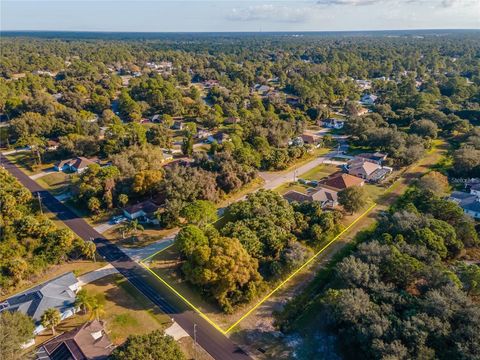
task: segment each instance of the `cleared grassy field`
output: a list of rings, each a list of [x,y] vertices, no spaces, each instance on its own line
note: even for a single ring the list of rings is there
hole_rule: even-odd
[[[66,191],[70,185],[70,176],[62,172],[53,172],[49,174],[35,180],[42,186],[49,190],[53,195],[57,195],[62,193]]]

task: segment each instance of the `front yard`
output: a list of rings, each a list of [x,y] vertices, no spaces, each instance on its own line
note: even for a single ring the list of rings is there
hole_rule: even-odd
[[[162,330],[170,326],[171,322],[170,318],[161,312],[161,310],[152,303],[142,294],[137,291],[123,276],[117,274],[102,278],[82,287],[87,290],[89,294],[104,297],[105,300],[103,310],[100,315],[100,319],[106,321],[107,331],[111,341],[116,345],[123,343],[128,335],[132,335],[145,334],[158,329]],[[90,314],[76,313],[78,314],[63,321],[57,328],[57,332],[63,332],[71,330],[89,320]],[[35,340],[37,345],[42,343],[52,337],[50,330],[46,330],[39,336]]]

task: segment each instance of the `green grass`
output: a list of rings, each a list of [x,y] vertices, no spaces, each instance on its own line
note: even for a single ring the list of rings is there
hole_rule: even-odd
[[[53,195],[57,195],[63,192],[70,186],[69,175],[62,172],[53,172],[49,174],[35,180],[41,185],[50,191]]]
[[[289,182],[291,183],[286,183],[274,189],[274,191],[281,195],[282,195],[289,191],[297,191],[302,193],[306,193],[306,192],[309,187],[308,185],[304,185],[304,184]]]
[[[314,168],[303,174],[300,174],[299,177],[303,179],[310,180],[319,180],[328,176],[340,170],[339,166],[327,164],[323,164]]]

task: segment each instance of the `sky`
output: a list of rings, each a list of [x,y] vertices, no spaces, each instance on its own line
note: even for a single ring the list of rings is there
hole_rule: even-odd
[[[161,32],[192,32],[323,31],[379,30],[408,29],[480,29],[480,0],[306,0],[292,1],[236,0],[88,0],[0,0],[1,6],[0,30],[47,30],[92,31]]]

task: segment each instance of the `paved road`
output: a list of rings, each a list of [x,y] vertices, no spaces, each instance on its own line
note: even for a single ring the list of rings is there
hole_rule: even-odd
[[[334,138],[338,141],[339,145],[338,149],[333,150],[323,156],[318,157],[299,167],[286,172],[276,172],[266,171],[259,174],[265,182],[262,188],[272,190],[280,186],[285,183],[290,182],[296,181],[303,174],[322,164],[331,158],[339,155],[348,150],[348,145],[346,141],[346,136],[341,136],[335,135]]]
[[[0,164],[15,177],[36,196],[40,196],[44,207],[48,208],[52,212],[80,237],[86,240],[94,239],[99,254],[109,262],[139,290],[165,313],[172,318],[193,337],[194,324],[197,325],[196,337],[198,344],[208,352],[215,360],[246,360],[251,358],[229,339],[218,331],[206,321],[193,311],[179,304],[175,306],[167,299],[172,296],[170,291],[155,279],[140,265],[131,259],[116,246],[103,237],[97,232],[83,219],[78,217],[67,207],[25,174],[2,155],[0,155]]]

